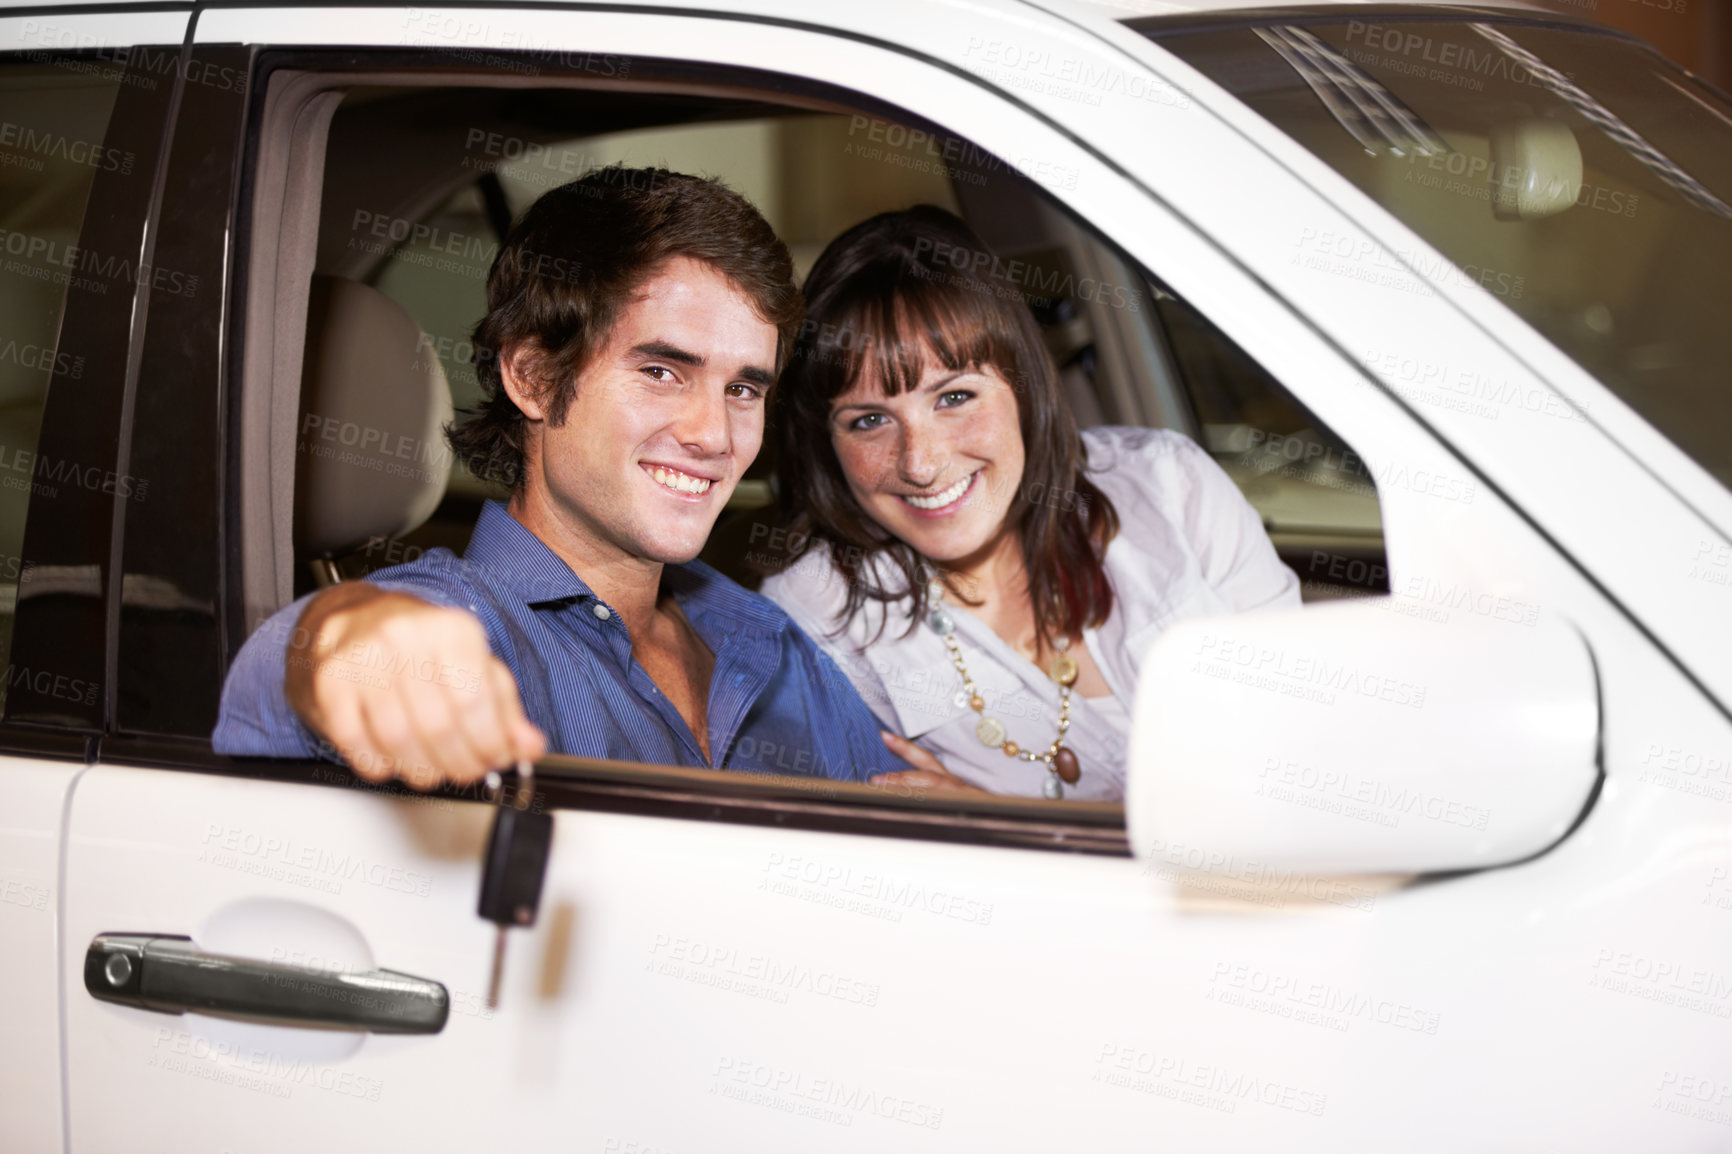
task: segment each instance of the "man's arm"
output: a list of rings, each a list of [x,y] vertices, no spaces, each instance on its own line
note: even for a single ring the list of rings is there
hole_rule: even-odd
[[[363,778],[379,782],[397,776],[419,789],[476,781],[487,772],[545,752],[545,738],[526,718],[510,670],[491,652],[484,627],[472,613],[366,582],[349,582],[314,595],[298,612],[282,611],[249,640],[228,679],[213,744],[219,752],[313,757],[326,742]]]

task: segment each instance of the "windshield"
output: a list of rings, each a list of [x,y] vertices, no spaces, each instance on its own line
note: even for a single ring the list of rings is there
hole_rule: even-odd
[[[1439,22],[1434,18],[1384,21],[1307,19],[1306,23],[1167,32],[1144,20],[1132,24],[1226,88],[1387,208],[1621,397],[1725,485],[1732,487],[1732,137],[1732,105],[1642,45],[1612,33],[1518,22]]]

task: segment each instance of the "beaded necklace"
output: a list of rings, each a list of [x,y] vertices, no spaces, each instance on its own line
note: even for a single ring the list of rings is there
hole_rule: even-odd
[[[1074,753],[1063,743],[1070,724],[1071,688],[1078,676],[1079,668],[1074,658],[1068,654],[1069,638],[1061,637],[1051,642],[1054,654],[1046,670],[1047,676],[1059,686],[1061,704],[1056,736],[1044,751],[1037,753],[1022,749],[1010,739],[1003,722],[984,713],[985,702],[968,671],[957,640],[955,619],[944,606],[944,584],[934,576],[928,583],[929,626],[942,637],[954,665],[962,679],[963,686],[954,699],[957,706],[970,708],[980,716],[975,727],[976,738],[985,746],[999,749],[1007,756],[1030,762],[1043,762],[1049,771],[1042,788],[1043,797],[1053,800],[1063,799],[1065,784],[1074,784],[1080,779],[1080,766]]]

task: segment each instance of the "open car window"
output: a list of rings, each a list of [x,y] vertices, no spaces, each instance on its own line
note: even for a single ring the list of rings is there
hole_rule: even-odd
[[[442,168],[421,188],[383,197],[375,171],[395,153],[378,145],[391,117],[407,120],[455,99],[439,90],[374,97],[363,90],[350,93],[332,123],[319,247],[319,272],[362,280],[401,304],[424,329],[424,355],[439,360],[459,412],[480,402],[471,334],[485,307],[485,277],[510,222],[544,192],[604,164],[652,165],[719,176],[754,202],[789,245],[800,278],[835,235],[877,213],[929,202],[960,214],[1005,258],[1027,266],[1018,284],[1041,323],[1079,427],[1134,425],[1176,428],[1209,449],[1260,512],[1282,559],[1300,575],[1308,600],[1387,588],[1375,485],[1360,458],[1220,330],[1148,272],[1131,267],[1097,233],[1068,214],[1032,180],[970,146],[927,129],[854,114],[783,108],[670,107],[663,115],[719,119],[559,139],[558,128],[471,116],[455,123]],[[784,538],[772,511],[773,449],[766,445],[717,527],[703,558],[747,585],[776,569]],[[448,498],[431,521],[405,537],[370,541],[341,562],[348,577],[411,560],[438,543],[460,550],[481,499],[502,497],[506,489],[452,457]],[[418,218],[401,214],[403,203],[432,203]]]
[[[279,75],[282,88],[323,109],[323,134],[277,140],[276,147],[319,156],[298,195],[317,202],[316,228],[292,235],[301,251],[277,256],[279,267],[305,267],[314,285],[313,316],[331,291],[386,298],[413,321],[415,390],[436,376],[458,412],[480,401],[472,335],[485,307],[485,276],[513,219],[546,190],[614,161],[718,176],[750,197],[790,246],[800,276],[835,235],[873,214],[928,202],[958,213],[1018,274],[1018,287],[1037,319],[1079,426],[1125,425],[1177,429],[1208,450],[1246,494],[1309,600],[1385,590],[1387,579],[1375,483],[1348,446],[1208,320],[1061,203],[1065,173],[1026,173],[941,128],[826,99],[773,99],[744,86],[734,98],[680,86],[621,94],[599,85],[491,88],[475,80],[394,74],[387,83],[352,74],[323,82],[312,69]],[[489,463],[459,460],[443,444],[436,421],[419,411],[402,427],[306,406],[296,420],[295,466],[344,456],[382,486],[406,476],[439,492],[432,513],[407,533],[373,533],[343,541],[311,534],[301,479],[291,529],[291,582],[276,604],[333,579],[358,579],[443,546],[461,554],[484,503],[508,492]],[[766,447],[717,523],[701,558],[749,587],[788,564],[798,552],[775,510],[776,460]],[[748,784],[713,771],[594,764],[571,770],[616,800],[650,784],[762,806],[765,786],[812,805],[919,807],[935,800],[792,778]],[[1118,826],[1121,808],[1001,798],[974,803],[944,798],[945,811],[1027,818],[1043,811],[1069,820]],[[303,372],[311,374],[330,339],[315,324],[307,331]],[[266,124],[292,122],[281,109]]]

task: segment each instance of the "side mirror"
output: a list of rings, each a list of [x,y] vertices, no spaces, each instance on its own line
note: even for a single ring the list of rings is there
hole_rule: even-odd
[[[1133,852],[1144,857],[1177,845],[1202,869],[1241,870],[1249,864],[1316,874],[1405,873],[1481,868],[1522,860],[1559,841],[1582,816],[1600,779],[1598,680],[1588,644],[1570,624],[1556,617],[1496,621],[1456,607],[1443,622],[1415,613],[1416,602],[1379,596],[1286,610],[1183,622],[1162,634],[1143,663],[1131,739],[1126,814]]]

